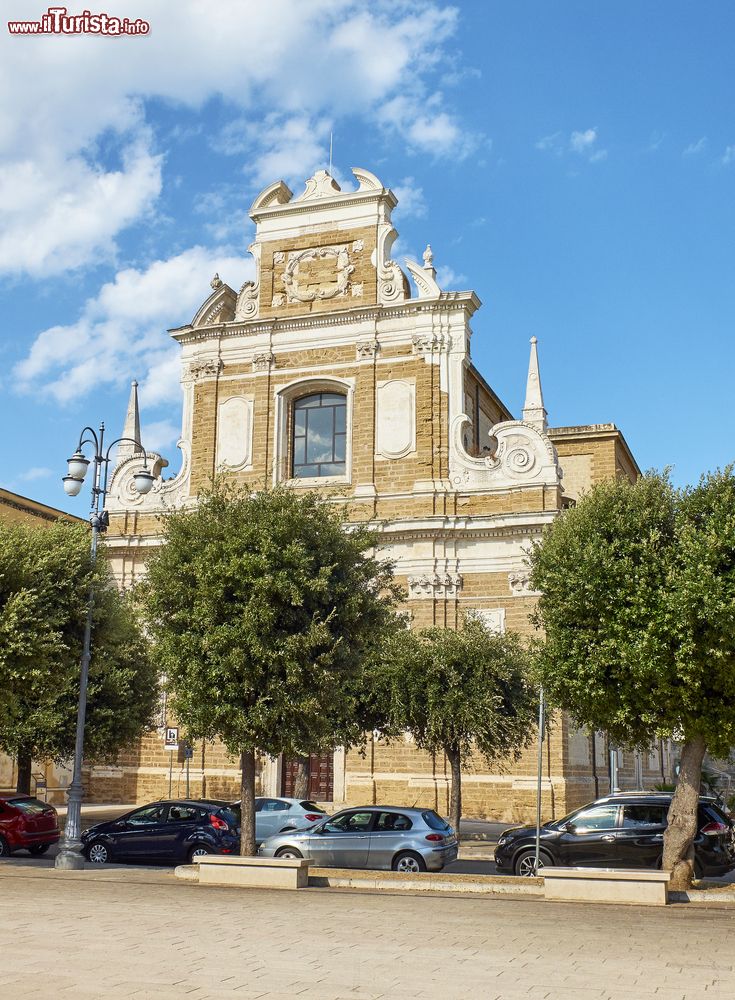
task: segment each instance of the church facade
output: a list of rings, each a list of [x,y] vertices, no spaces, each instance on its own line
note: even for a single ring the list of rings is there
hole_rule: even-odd
[[[635,477],[640,473],[620,431],[612,424],[550,428],[542,393],[536,340],[532,337],[524,409],[516,419],[472,363],[472,317],[481,305],[475,292],[441,290],[428,246],[421,262],[393,260],[395,196],[370,171],[353,169],[357,189],[343,192],[327,171],[317,171],[297,198],[282,181],[270,185],[253,202],[255,278],[236,291],[215,275],[211,293],[188,326],[169,331],[180,346],[183,401],[180,472],[167,480],[165,458],[149,453],[157,483],[145,498],[136,493],[132,480],[144,459],[129,446],[119,454],[108,505],[110,524],[107,542],[118,584],[127,588],[145,572],[146,555],[157,543],[162,511],[196,503],[197,492],[218,472],[254,489],[281,482],[296,490],[319,490],[334,503],[345,505],[349,518],[373,523],[380,532],[382,553],[394,561],[413,626],[456,626],[468,611],[480,616],[496,629],[531,633],[529,618],[535,604],[524,553],[550,522],[585,489],[610,476]],[[336,805],[381,802],[423,804],[448,812],[449,768],[444,758],[419,751],[409,739],[388,745],[376,733],[362,753],[340,750],[312,761],[311,796]],[[127,803],[184,792],[187,769],[191,795],[237,795],[240,766],[216,744],[196,744],[189,765],[163,751],[162,727],[172,722],[162,704],[160,727],[113,765],[92,768],[87,777],[90,798]],[[605,737],[577,730],[567,718],[559,718],[546,737],[543,792],[545,816],[558,815],[608,789]],[[504,769],[489,770],[480,758],[468,762],[463,785],[465,813],[511,821],[529,818],[535,805],[535,749]],[[621,757],[622,783],[663,781],[671,772],[670,748],[661,746],[645,758]],[[263,759],[258,780],[262,795],[288,794],[294,777],[291,761]],[[134,431],[138,417],[134,388],[125,433]]]

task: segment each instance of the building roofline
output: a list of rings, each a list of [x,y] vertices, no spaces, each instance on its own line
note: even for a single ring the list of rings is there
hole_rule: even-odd
[[[618,440],[625,456],[630,462],[639,477],[642,472],[621,430],[613,423],[596,424],[582,425],[548,428],[548,435],[553,440],[573,440],[596,439],[603,437],[613,437]]]
[[[511,420],[515,419],[515,415],[511,411],[492,388],[479,370],[471,360],[467,365],[471,373],[477,377],[482,386],[488,393],[496,404],[506,413]]]
[[[5,489],[0,487],[0,506],[8,506],[50,521],[64,519],[81,523],[87,523],[85,519],[67,512]]]

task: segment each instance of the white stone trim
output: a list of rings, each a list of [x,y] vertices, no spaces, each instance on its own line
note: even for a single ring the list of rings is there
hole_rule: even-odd
[[[377,459],[398,460],[416,451],[416,409],[415,402],[416,390],[415,379],[400,379],[394,378],[377,382],[375,396],[376,417],[375,421],[376,431],[375,454]]]
[[[254,398],[253,394],[238,394],[219,400],[217,417],[216,466],[219,470],[227,472],[238,472],[252,469],[252,450]],[[241,435],[242,441],[236,440]]]
[[[274,440],[273,483],[285,482],[296,488],[351,484],[352,464],[352,437],[355,379],[321,375],[313,377],[297,378],[275,389],[274,394],[275,409],[274,432]],[[346,472],[345,476],[317,477],[313,479],[299,478],[293,479],[290,474],[289,408],[297,397],[322,391],[327,392],[340,392],[346,396],[346,453],[345,460]]]

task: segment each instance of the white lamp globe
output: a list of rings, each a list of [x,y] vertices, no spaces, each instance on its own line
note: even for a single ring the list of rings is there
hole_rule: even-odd
[[[83,481],[86,475],[87,470],[90,463],[81,451],[77,451],[68,461],[68,476]]]
[[[63,477],[64,490],[67,495],[71,496],[75,496],[79,494],[83,483],[83,479],[69,475]]]
[[[154,476],[146,470],[141,470],[134,475],[134,482],[137,492],[142,495],[145,495],[149,493],[154,483]]]

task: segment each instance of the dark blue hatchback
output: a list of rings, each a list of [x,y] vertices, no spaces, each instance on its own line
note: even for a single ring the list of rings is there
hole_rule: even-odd
[[[112,821],[98,824],[82,832],[83,855],[92,863],[102,864],[114,861],[166,862],[183,863],[205,854],[236,854],[239,849],[239,809],[222,800],[178,800],[156,802],[136,809]]]

